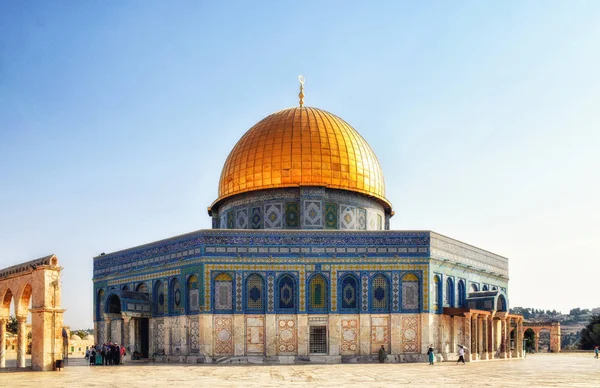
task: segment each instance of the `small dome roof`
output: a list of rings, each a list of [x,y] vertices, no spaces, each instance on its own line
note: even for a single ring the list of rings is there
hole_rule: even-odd
[[[90,341],[94,341],[95,339],[94,335],[89,334],[87,335],[83,338],[83,340]]]
[[[75,334],[72,334],[70,338],[71,340],[78,341],[82,339],[77,335]]]

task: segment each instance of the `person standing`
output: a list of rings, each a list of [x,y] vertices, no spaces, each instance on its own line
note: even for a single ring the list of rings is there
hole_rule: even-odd
[[[121,345],[122,346],[119,346],[120,359],[120,363],[118,364],[123,364],[124,358],[124,357],[126,353],[125,347]]]
[[[594,358],[598,359],[599,357],[599,347],[597,344],[594,349],[595,353],[595,357]]]
[[[378,358],[380,363],[384,363],[387,356],[384,346],[385,345],[382,345],[378,352]]]
[[[428,356],[429,361],[429,365],[434,365],[435,356],[434,353],[433,345],[431,344],[430,343],[427,354]]]
[[[465,350],[463,346],[461,345],[459,345],[459,348],[458,353],[459,357],[457,362],[456,364],[458,364],[460,362],[462,362],[464,366],[465,362],[464,356],[465,354]]]

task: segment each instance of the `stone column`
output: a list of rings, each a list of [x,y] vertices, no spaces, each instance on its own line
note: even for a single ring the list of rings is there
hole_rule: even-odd
[[[488,315],[483,315],[481,320],[482,332],[482,349],[483,353],[482,355],[482,359],[487,360],[489,359],[488,342]]]
[[[478,330],[477,324],[478,320],[478,314],[474,313],[472,317],[471,324],[472,328],[471,329],[471,339],[472,345],[471,343],[472,353],[472,360],[479,360],[479,357]]]
[[[523,328],[523,318],[519,318],[517,322],[518,336],[518,341],[517,346],[518,352],[517,356],[520,358],[523,358],[523,337],[524,333]]]
[[[489,357],[488,355],[489,360],[494,358],[494,329],[493,314],[491,314],[488,318],[487,322],[488,328],[488,339],[487,337],[488,345],[488,351]]]
[[[464,347],[465,345],[467,351],[465,355],[465,361],[469,361],[469,363],[472,359],[472,350],[473,352],[471,341],[471,314],[469,313],[465,313],[464,316],[465,316],[464,325]]]
[[[511,318],[507,316],[506,323],[506,333],[505,340],[506,358],[512,358],[512,351],[510,346],[510,342],[511,322]]]
[[[478,315],[477,324],[477,331],[478,337],[477,335],[478,351],[478,359],[485,359],[485,351],[483,329],[483,318],[485,318],[481,315]]]
[[[0,368],[6,368],[5,354],[6,332],[6,328],[7,318],[3,317],[0,317]]]
[[[535,352],[538,353],[539,351],[539,331],[536,330],[535,333]]]
[[[132,337],[130,333],[130,329],[131,317],[122,315],[122,319],[123,321],[122,332],[122,336],[123,340],[120,344],[125,347],[126,351],[129,356],[130,352],[130,348],[131,342]]]
[[[500,358],[506,358],[507,351],[506,346],[506,317],[501,317],[501,323],[500,344]]]
[[[18,323],[18,327],[17,352],[17,368],[24,368],[26,365],[25,356],[27,344],[27,339],[26,326],[27,316],[18,316],[17,319]]]

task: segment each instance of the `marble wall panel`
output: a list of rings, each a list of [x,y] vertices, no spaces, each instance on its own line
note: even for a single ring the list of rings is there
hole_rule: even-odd
[[[218,356],[221,355],[234,355],[233,334],[233,325],[232,323],[233,319],[229,316],[217,315],[213,317],[214,321],[213,327],[214,333],[214,354]]]
[[[115,319],[117,320],[111,320],[110,324],[111,332],[111,342],[122,343],[122,320],[121,320]]]
[[[345,355],[352,355],[359,354],[359,347],[360,324],[359,317],[355,315],[350,316],[346,315],[341,315],[341,339],[340,354]]]
[[[296,315],[282,315],[277,317],[277,327],[278,331],[277,336],[277,354],[282,355],[296,355],[298,343],[297,342],[297,334]]]
[[[420,321],[420,314],[410,315],[403,314],[401,317],[400,337],[401,339],[401,353],[419,353],[420,351],[421,336],[420,329],[421,328]]]
[[[199,321],[197,316],[193,316],[189,318],[188,329],[189,327],[188,343],[188,347],[191,354],[195,354],[200,352],[200,326]]]
[[[264,316],[246,316],[246,350],[247,354],[265,354],[265,320]]]
[[[377,353],[381,347],[383,345],[388,353],[390,350],[389,316],[371,316],[371,353]]]

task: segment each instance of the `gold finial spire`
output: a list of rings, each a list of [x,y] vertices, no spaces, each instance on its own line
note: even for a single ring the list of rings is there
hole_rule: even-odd
[[[300,99],[299,101],[300,107],[303,107],[304,103],[303,99],[304,99],[303,87],[305,80],[303,76],[301,75],[299,75],[298,79],[300,83],[300,92],[298,95]]]

